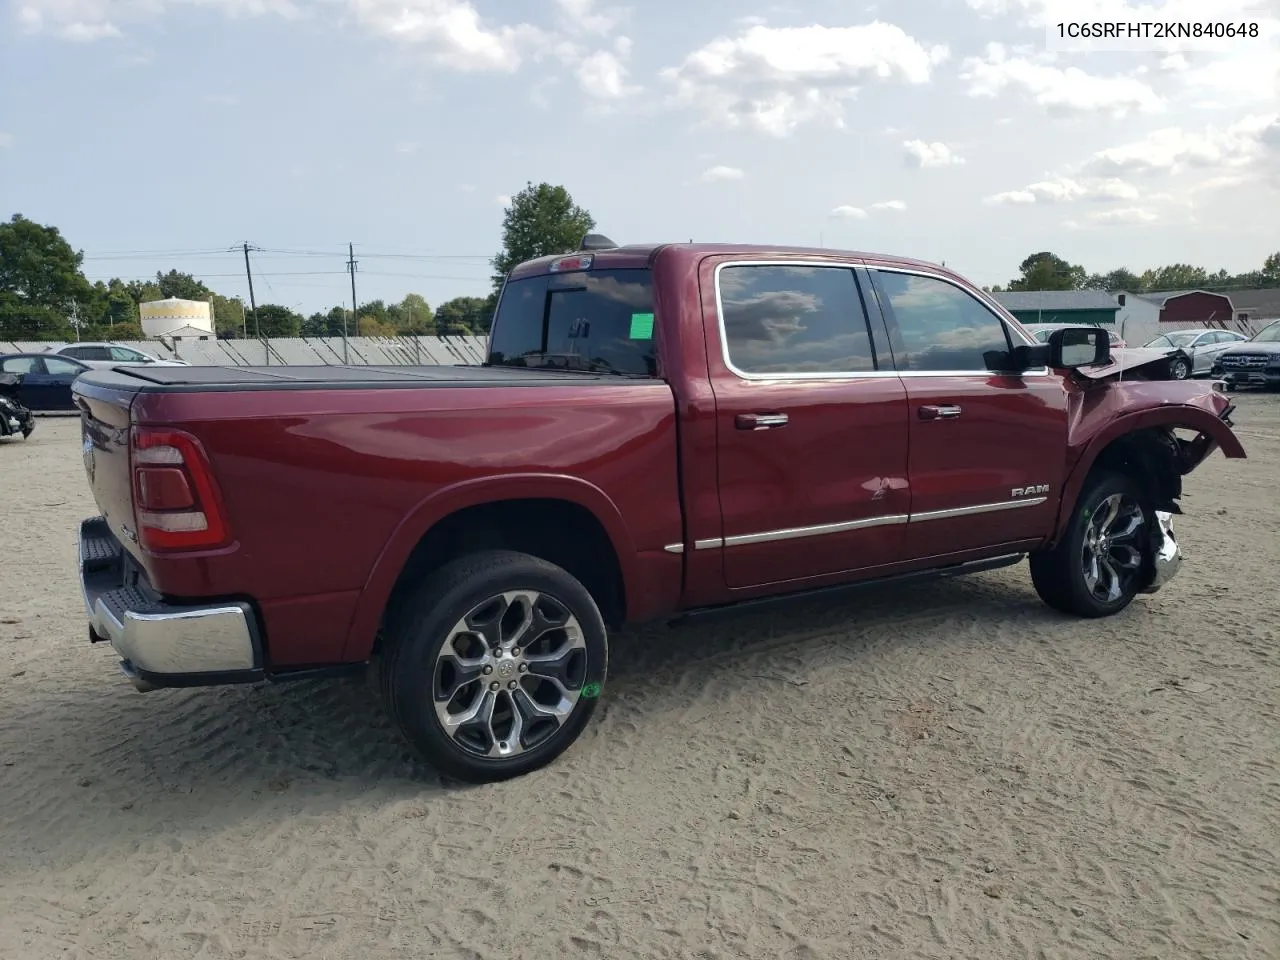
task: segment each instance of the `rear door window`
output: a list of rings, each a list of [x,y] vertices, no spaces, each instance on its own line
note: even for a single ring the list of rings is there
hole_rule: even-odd
[[[735,371],[747,375],[783,375],[792,374],[833,375],[875,371],[876,362],[865,315],[852,268],[839,266],[732,264],[718,270],[717,285],[728,362]]]
[[[644,269],[586,270],[509,280],[503,291],[492,326],[488,359],[489,365],[570,369],[648,377],[657,376],[654,305],[650,270]]]

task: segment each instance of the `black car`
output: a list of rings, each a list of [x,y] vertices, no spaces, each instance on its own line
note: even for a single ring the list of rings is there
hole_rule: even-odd
[[[0,372],[22,375],[22,381],[18,388],[19,401],[33,411],[72,411],[76,410],[71,391],[71,385],[77,376],[91,368],[81,362],[68,358],[46,354],[21,353],[0,355]]]
[[[1251,339],[1222,353],[1216,361],[1211,375],[1223,379],[1229,390],[1242,386],[1280,387],[1280,319],[1266,326]]]

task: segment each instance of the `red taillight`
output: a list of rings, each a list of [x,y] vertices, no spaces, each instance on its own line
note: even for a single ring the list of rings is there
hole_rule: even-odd
[[[169,428],[134,427],[131,434],[133,489],[137,513],[139,542],[146,550],[161,551],[214,549],[225,545],[229,540],[227,524],[209,462],[199,441],[190,434]]]

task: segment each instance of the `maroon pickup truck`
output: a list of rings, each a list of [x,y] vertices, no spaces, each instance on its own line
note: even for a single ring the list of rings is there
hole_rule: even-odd
[[[81,525],[79,560],[92,641],[109,641],[138,689],[286,679],[372,666],[392,717],[431,763],[456,778],[497,781],[547,764],[582,732],[606,683],[608,628],[833,587],[983,571],[1028,559],[1033,586],[1051,608],[1082,617],[1110,616],[1169,580],[1181,559],[1171,526],[1184,477],[1215,449],[1243,458],[1221,384],[1149,381],[1112,363],[1104,330],[1067,327],[1039,344],[989,296],[947,269],[921,261],[825,250],[689,244],[618,246],[590,237],[578,253],[526,262],[511,272],[499,297],[486,365],[447,367],[126,368],[82,374],[73,387],[82,418],[84,466],[101,515]]]

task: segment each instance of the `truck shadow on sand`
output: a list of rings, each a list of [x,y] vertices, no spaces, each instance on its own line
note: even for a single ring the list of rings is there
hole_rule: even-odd
[[[287,819],[300,809],[322,816],[353,804],[446,801],[465,786],[446,781],[415,758],[382,709],[367,677],[136,694],[110,676],[111,661],[104,658],[101,673],[69,692],[57,708],[30,716],[26,742],[5,774],[20,776],[30,763],[33,779],[0,788],[0,823],[24,831],[24,824],[43,823],[42,838],[27,841],[46,848],[111,845],[125,835],[146,836],[156,820],[232,828],[240,820]],[[608,694],[592,724],[606,728],[615,721],[613,704],[642,738],[646,724],[659,725],[688,706],[689,687],[681,678],[733,686],[742,675],[741,696],[752,696],[751,675],[780,660],[801,673],[835,648],[855,671],[859,660],[909,644],[925,657],[959,627],[978,637],[1001,633],[1004,643],[1034,645],[1038,634],[1052,639],[1067,621],[1040,605],[1029,585],[1014,577],[983,575],[956,580],[832,594],[677,624],[648,626],[618,634],[613,645]],[[563,776],[557,767],[587,755],[597,777],[608,767],[607,728],[601,740],[589,735],[560,760],[527,779]],[[100,809],[97,831],[59,836],[55,828],[62,806],[69,817],[85,803]],[[523,797],[529,787],[510,786]]]

